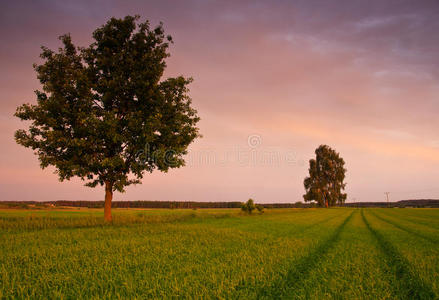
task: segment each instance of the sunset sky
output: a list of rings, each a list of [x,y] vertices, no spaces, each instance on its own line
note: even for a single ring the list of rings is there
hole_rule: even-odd
[[[327,1],[227,1],[196,0],[190,1],[2,1],[0,5],[0,86],[1,90],[0,127],[0,200],[103,200],[103,188],[86,188],[80,180],[60,183],[52,167],[41,171],[37,157],[30,150],[16,144],[13,137],[14,131],[27,125],[12,116],[18,104],[36,102],[33,91],[40,87],[31,64],[39,62],[40,45],[55,49],[60,46],[57,36],[70,32],[74,43],[86,47],[91,41],[91,33],[110,18],[138,14],[142,20],[149,19],[153,26],[163,22],[165,30],[174,40],[165,76],[181,75],[194,77],[190,94],[202,120],[199,126],[204,137],[191,145],[186,167],[168,172],[146,175],[142,185],[130,186],[124,194],[116,193],[113,200],[244,201],[251,197],[261,203],[303,201],[303,179],[307,176],[308,162],[320,144],[327,144],[338,151],[346,161],[348,201],[384,201],[387,190],[392,200],[419,198],[439,198],[439,1]]]

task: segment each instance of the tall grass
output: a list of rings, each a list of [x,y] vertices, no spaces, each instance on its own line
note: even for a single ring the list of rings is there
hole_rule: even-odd
[[[231,216],[230,212],[225,211],[201,212],[189,210],[171,211],[173,210],[164,210],[160,213],[149,213],[149,211],[136,210],[130,211],[126,210],[122,210],[114,214],[112,223],[109,223],[104,221],[102,212],[93,211],[87,214],[79,211],[68,212],[62,211],[54,211],[50,213],[45,212],[39,213],[32,212],[28,213],[24,213],[15,211],[16,214],[8,215],[3,212],[0,216],[0,230],[9,231],[26,230],[24,231],[57,228],[78,228],[91,227],[114,226],[123,226],[139,224],[164,223],[187,221],[194,218],[202,219],[207,218],[222,218]]]

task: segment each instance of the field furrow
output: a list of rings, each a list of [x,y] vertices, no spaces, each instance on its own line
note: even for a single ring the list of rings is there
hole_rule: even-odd
[[[427,226],[430,230],[439,230],[439,210],[435,209],[424,209],[420,210],[416,209],[374,209],[374,212],[383,214],[411,224],[415,224]]]
[[[439,231],[433,229],[433,230],[426,226],[418,224],[409,223],[404,220],[399,219],[399,220],[392,217],[384,214],[384,218],[382,212],[378,213],[375,211],[370,211],[371,214],[382,221],[386,222],[398,228],[399,229],[416,236],[429,241],[433,243],[439,243]]]

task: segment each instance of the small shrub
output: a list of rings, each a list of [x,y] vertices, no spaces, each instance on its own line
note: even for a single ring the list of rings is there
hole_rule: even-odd
[[[262,205],[257,204],[256,207],[256,208],[258,211],[258,212],[262,214],[263,212],[264,214],[264,206]]]
[[[242,210],[243,211],[249,214],[253,213],[252,212],[256,207],[254,203],[254,200],[250,198],[247,202],[243,204],[241,208]]]

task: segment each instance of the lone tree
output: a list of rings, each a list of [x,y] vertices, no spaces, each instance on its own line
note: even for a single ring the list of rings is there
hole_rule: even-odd
[[[200,135],[196,125],[199,120],[196,110],[192,108],[187,86],[193,79],[181,76],[173,78],[161,79],[166,66],[165,59],[170,56],[168,48],[173,38],[165,36],[162,24],[152,29],[147,21],[139,23],[139,16],[128,16],[122,19],[113,18],[93,33],[93,42],[86,48],[75,47],[69,34],[60,36],[63,46],[56,52],[42,46],[41,56],[43,63],[34,67],[42,87],[42,91],[36,91],[37,104],[25,104],[17,108],[15,115],[22,120],[31,121],[28,130],[18,130],[15,134],[16,143],[35,150],[42,168],[53,165],[61,181],[77,176],[86,182],[86,186],[105,185],[105,198],[104,215],[106,221],[112,221],[111,204],[114,190],[122,192],[127,185],[140,183],[145,172],[156,170],[166,172],[171,168],[182,167],[185,162],[183,157],[189,144]]]
[[[303,196],[305,201],[311,201],[315,200],[321,206],[327,207],[344,203],[347,197],[345,193],[342,193],[346,185],[344,182],[346,169],[344,167],[345,162],[344,161],[335,150],[326,145],[321,145],[315,150],[316,158],[309,161],[309,177],[305,178],[304,183],[306,194]]]

